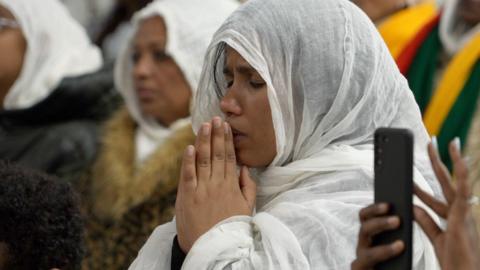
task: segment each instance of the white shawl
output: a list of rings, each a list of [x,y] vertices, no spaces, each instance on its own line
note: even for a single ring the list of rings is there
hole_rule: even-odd
[[[205,53],[215,31],[227,17],[239,5],[233,0],[156,0],[135,14],[133,20],[133,30],[128,42],[121,52],[117,60],[115,70],[115,85],[124,98],[131,115],[139,126],[136,133],[137,160],[141,161],[151,153],[175,128],[189,122],[189,120],[184,119],[170,127],[164,127],[151,117],[146,116],[142,114],[134,86],[132,75],[133,64],[132,60],[133,38],[143,20],[156,16],[161,16],[166,25],[167,41],[165,52],[170,56],[179,67],[193,92],[197,89]]]
[[[222,56],[217,62],[219,44],[225,43],[237,51],[266,81],[277,143],[277,156],[270,166],[258,174],[257,209],[253,216],[235,216],[221,222],[198,239],[188,254],[182,269],[349,269],[354,258],[359,228],[358,212],[363,207],[373,202],[373,133],[377,127],[389,126],[410,128],[415,135],[415,182],[432,193],[432,187],[438,188],[426,155],[427,133],[423,125],[419,109],[405,79],[399,71],[374,25],[356,6],[344,0],[251,0],[233,14],[216,33],[208,51],[197,95],[193,117],[194,130],[198,130],[201,123],[220,113],[212,75],[216,70],[221,77]],[[174,221],[156,228],[130,269],[170,269],[171,242],[176,233]],[[415,227],[413,269],[439,269],[432,246],[422,231]]]
[[[3,105],[6,110],[23,109],[28,108],[40,102],[50,95],[63,78],[70,76],[76,76],[95,71],[102,65],[101,53],[98,48],[91,43],[84,29],[70,15],[68,11],[58,0],[0,0],[0,4],[9,10],[15,17],[19,24],[27,42],[27,48],[21,73],[7,94]]]

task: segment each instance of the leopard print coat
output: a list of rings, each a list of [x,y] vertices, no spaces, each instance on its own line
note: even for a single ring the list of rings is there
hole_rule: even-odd
[[[87,252],[83,265],[83,269],[99,269],[106,270],[127,269],[149,236],[157,226],[171,220],[174,214],[174,207],[177,183],[179,175],[182,155],[186,146],[194,142],[194,136],[190,125],[178,129],[138,168],[134,168],[134,133],[136,126],[125,108],[115,115],[106,125],[102,149],[88,179],[82,183],[81,192],[84,199],[83,206],[86,217],[86,235],[85,240]]]

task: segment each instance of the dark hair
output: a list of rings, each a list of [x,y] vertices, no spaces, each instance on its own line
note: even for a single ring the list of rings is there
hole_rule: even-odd
[[[216,95],[220,100],[223,96],[223,91],[224,86],[220,86],[219,77],[219,76],[223,76],[223,71],[224,63],[218,63],[221,61],[225,62],[225,57],[226,43],[223,42],[218,45],[216,49],[215,56],[213,64],[214,64],[213,73],[213,77]]]
[[[71,270],[80,268],[84,252],[83,245],[83,226],[77,198],[70,185],[56,178],[41,173],[28,170],[24,168],[0,161],[0,241],[5,243],[8,250],[7,269],[19,269],[23,270],[60,268],[64,270]]]

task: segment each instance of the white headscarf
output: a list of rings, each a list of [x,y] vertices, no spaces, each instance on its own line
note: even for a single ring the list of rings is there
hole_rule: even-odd
[[[128,43],[120,54],[116,64],[115,73],[115,81],[117,88],[123,96],[130,113],[139,126],[136,137],[137,150],[146,149],[140,153],[136,152],[140,160],[153,151],[168,135],[174,127],[164,127],[151,117],[142,115],[134,85],[132,75],[133,64],[131,55],[134,35],[137,31],[140,24],[143,20],[156,16],[161,16],[166,25],[167,41],[165,52],[173,59],[183,73],[192,91],[196,90],[200,76],[205,53],[215,31],[227,17],[239,5],[233,0],[156,0],[140,11],[133,18],[134,31]]]
[[[225,43],[239,53],[262,77],[267,85],[277,144],[277,155],[271,165],[257,176],[257,213],[251,217],[238,216],[222,221],[198,239],[188,254],[181,269],[350,269],[350,264],[354,258],[359,226],[358,212],[363,207],[373,202],[373,135],[376,128],[388,126],[409,128],[415,136],[416,183],[431,193],[435,181],[425,151],[428,138],[419,109],[405,79],[400,73],[387,48],[371,21],[353,3],[343,0],[251,0],[233,14],[216,33],[209,48],[197,94],[193,118],[194,130],[215,115],[221,115],[213,77],[214,71],[221,78],[223,59],[218,53],[219,44]],[[171,243],[175,233],[175,221],[157,228],[140,252],[130,269],[169,269]],[[438,269],[433,248],[423,232],[415,226],[413,260],[414,269]]]
[[[461,1],[457,0],[445,0],[443,11],[440,22],[440,32],[439,30],[440,39],[447,53],[451,56],[455,54],[467,44],[475,35],[480,33],[480,23],[472,27],[468,25],[464,22],[459,14],[459,6]]]
[[[4,108],[8,110],[28,108],[40,102],[49,96],[63,78],[70,76],[76,76],[95,71],[102,65],[101,52],[90,41],[85,31],[70,15],[64,6],[56,0],[0,0],[0,4],[9,10],[15,17],[20,26],[27,43],[27,48],[21,73],[9,91],[4,101]]]

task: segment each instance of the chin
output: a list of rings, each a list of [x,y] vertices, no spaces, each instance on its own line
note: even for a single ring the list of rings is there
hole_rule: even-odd
[[[244,153],[247,151],[241,150],[236,150],[236,154],[237,164],[241,166],[253,167],[252,165],[256,162],[252,162],[252,161],[251,157],[250,159],[248,153]]]
[[[265,163],[258,159],[259,155],[258,153],[251,153],[247,151],[236,150],[236,152],[237,164],[241,166],[246,166],[249,168],[263,168],[268,166],[269,164],[270,163],[266,164]]]

